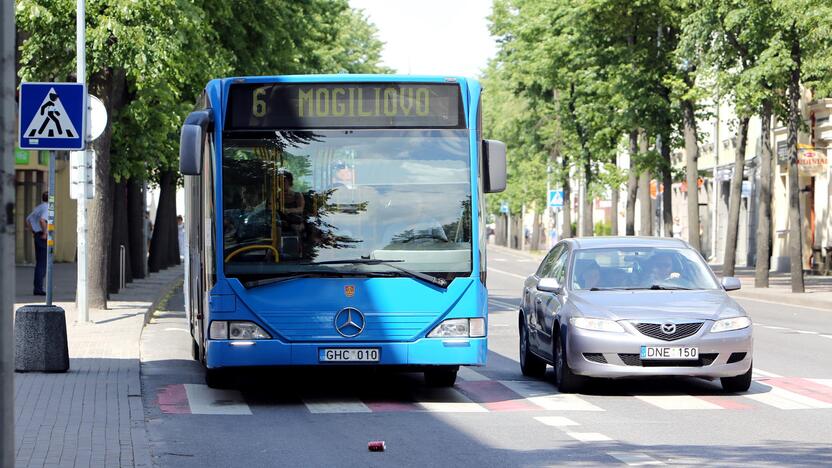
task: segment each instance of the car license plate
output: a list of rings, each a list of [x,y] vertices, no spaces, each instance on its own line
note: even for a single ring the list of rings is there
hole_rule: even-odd
[[[641,360],[694,360],[698,359],[698,348],[694,347],[671,347],[649,346],[641,346],[640,356]]]
[[[380,353],[379,348],[321,348],[319,351],[319,362],[378,362]]]

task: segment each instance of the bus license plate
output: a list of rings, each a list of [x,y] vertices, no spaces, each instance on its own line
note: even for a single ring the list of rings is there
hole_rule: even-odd
[[[641,349],[640,356],[641,360],[698,360],[698,348],[694,347],[670,347],[648,346],[642,346]]]
[[[379,348],[322,348],[319,352],[319,360],[322,362],[379,362]]]

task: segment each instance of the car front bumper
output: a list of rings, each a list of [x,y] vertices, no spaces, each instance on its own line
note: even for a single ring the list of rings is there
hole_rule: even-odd
[[[621,333],[592,331],[570,327],[567,334],[567,353],[569,366],[574,373],[585,376],[607,378],[621,378],[647,376],[691,376],[709,378],[730,377],[744,374],[751,367],[753,342],[752,327],[728,332],[710,333],[710,322],[706,322],[702,329],[694,336],[674,341],[662,341],[629,330]],[[700,357],[699,361],[687,362],[675,361],[671,362],[651,361],[645,364],[638,358],[642,345],[676,347],[697,347]],[[599,354],[603,356],[603,362],[596,362]],[[738,353],[746,353],[740,360]]]

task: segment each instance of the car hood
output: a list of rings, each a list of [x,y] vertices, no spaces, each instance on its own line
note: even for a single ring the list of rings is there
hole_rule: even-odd
[[[575,291],[570,294],[569,300],[581,315],[590,317],[605,318],[615,320],[633,320],[694,319],[713,320],[747,314],[742,308],[722,290],[670,291],[636,290],[638,291]]]

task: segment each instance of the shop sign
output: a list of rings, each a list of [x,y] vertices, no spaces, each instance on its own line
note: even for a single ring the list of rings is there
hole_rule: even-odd
[[[811,176],[823,174],[826,172],[828,165],[828,160],[825,151],[814,148],[799,148],[798,153],[798,169],[800,175]]]

